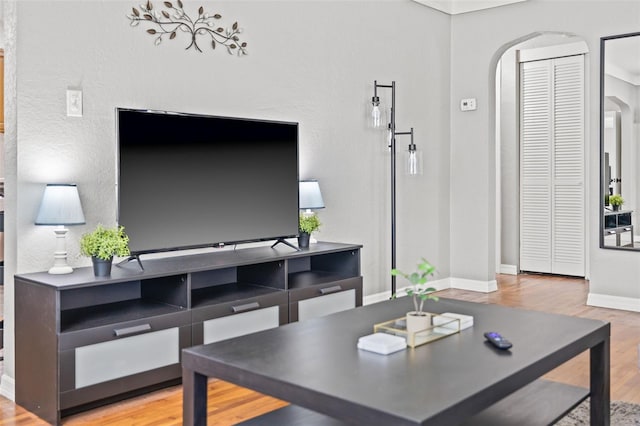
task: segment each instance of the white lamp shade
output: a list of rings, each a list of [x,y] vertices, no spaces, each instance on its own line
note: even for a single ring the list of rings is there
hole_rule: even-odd
[[[85,220],[76,184],[48,184],[45,188],[40,207],[35,223],[37,225],[77,225],[84,224]]]
[[[320,209],[325,207],[318,181],[316,180],[303,180],[299,182],[299,209]]]

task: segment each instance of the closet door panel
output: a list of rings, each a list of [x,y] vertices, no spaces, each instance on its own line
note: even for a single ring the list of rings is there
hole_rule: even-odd
[[[550,63],[544,61],[521,64],[521,123],[520,206],[520,269],[537,272],[549,272],[551,268],[551,142],[552,138],[551,93],[552,84]]]
[[[520,106],[520,136],[521,140],[520,185],[520,269],[526,271],[584,276],[585,264],[584,125],[584,57],[580,55],[568,57],[521,63]]]
[[[553,111],[554,135],[553,170],[553,200],[552,259],[552,273],[583,276],[585,268],[585,216],[584,205],[585,201],[584,188],[584,76],[583,55],[554,59],[554,107]]]

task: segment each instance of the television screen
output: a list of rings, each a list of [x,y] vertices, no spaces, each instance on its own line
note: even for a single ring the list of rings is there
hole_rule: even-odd
[[[298,232],[298,124],[294,123],[117,108],[117,132],[119,145],[118,212],[118,223],[124,227],[130,238],[130,247],[133,254],[243,242],[272,240],[296,236]]]

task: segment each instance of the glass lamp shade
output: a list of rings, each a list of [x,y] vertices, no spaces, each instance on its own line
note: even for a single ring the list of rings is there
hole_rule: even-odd
[[[405,174],[410,175],[422,175],[422,152],[417,150],[415,144],[410,144],[408,150],[404,153],[405,159],[404,161],[405,165]]]
[[[373,96],[371,104],[371,111],[370,124],[372,128],[378,128],[382,127],[382,114],[381,110],[379,97]]]
[[[317,180],[303,180],[299,182],[299,209],[320,209],[325,207],[320,188]]]
[[[37,225],[80,225],[85,223],[85,219],[82,208],[76,184],[48,184],[45,188],[41,203],[35,223]]]

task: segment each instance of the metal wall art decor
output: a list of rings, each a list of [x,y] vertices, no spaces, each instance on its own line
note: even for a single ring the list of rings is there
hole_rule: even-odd
[[[224,28],[216,23],[223,17],[217,13],[206,13],[203,6],[199,6],[197,18],[192,18],[184,11],[182,1],[178,0],[174,3],[167,1],[163,2],[165,10],[154,9],[152,2],[147,0],[146,5],[141,5],[137,8],[133,7],[131,14],[126,16],[130,21],[130,25],[135,27],[141,22],[148,23],[155,28],[150,28],[145,31],[155,38],[154,42],[156,46],[160,45],[164,36],[171,40],[176,38],[179,31],[190,34],[190,43],[185,49],[195,48],[199,52],[203,52],[198,43],[198,36],[210,37],[210,45],[213,50],[219,45],[225,46],[228,52],[240,56],[247,55],[247,43],[240,40],[239,35],[242,30],[235,21],[230,28]]]

